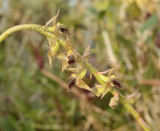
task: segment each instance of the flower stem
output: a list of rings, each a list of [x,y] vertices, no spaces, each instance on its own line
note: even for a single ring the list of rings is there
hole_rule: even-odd
[[[129,111],[127,112],[130,112],[133,116],[139,123],[144,130],[147,131],[151,131],[151,129],[140,116],[140,114],[130,105],[132,104],[129,104],[125,98],[119,91],[115,89],[111,89],[110,92],[113,96],[114,95],[117,93],[119,94],[120,101],[124,107]],[[96,68],[91,65],[90,63],[85,60],[86,67],[88,67],[88,70],[95,76],[98,81],[102,86],[106,87],[106,83],[101,79],[97,73],[97,72]]]
[[[54,29],[54,25],[53,27],[49,27],[33,24],[25,24],[21,25],[18,25],[11,28],[7,30],[3,33],[0,36],[0,43],[7,37],[12,33],[20,30],[33,30],[38,32],[44,35],[53,39],[54,39],[54,35],[53,33]],[[110,92],[111,93],[114,95],[117,93],[119,94],[120,101],[124,107],[128,110],[139,123],[144,130],[147,131],[151,131],[151,129],[144,121],[140,116],[140,114],[129,104],[125,98],[120,92],[115,89],[111,89]],[[83,64],[84,62],[85,67],[93,74],[100,84],[104,87],[106,87],[106,83],[100,78],[99,74],[97,74],[97,69],[93,66],[86,60],[82,58],[81,57]],[[66,45],[66,41],[62,38],[61,37],[58,41],[61,45],[65,47]]]
[[[33,30],[38,32],[42,34],[51,38],[54,38],[53,34],[50,32],[52,32],[54,27],[52,28],[53,27],[49,27],[33,24],[21,24],[23,25],[18,25],[11,28],[10,28],[4,32],[0,35],[0,43],[7,37],[14,32],[21,30]]]

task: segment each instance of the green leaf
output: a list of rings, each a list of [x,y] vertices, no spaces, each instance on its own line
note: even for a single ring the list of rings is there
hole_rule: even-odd
[[[158,22],[158,18],[156,14],[157,13],[153,14],[148,20],[147,18],[147,22],[146,20],[142,28],[141,29],[142,34],[145,30],[147,30],[152,29],[154,26],[155,28],[155,26]]]
[[[15,128],[15,124],[16,124],[14,119],[11,117],[5,117],[7,118],[2,118],[4,119],[0,121],[0,126],[3,130],[4,131],[17,131],[16,126]]]

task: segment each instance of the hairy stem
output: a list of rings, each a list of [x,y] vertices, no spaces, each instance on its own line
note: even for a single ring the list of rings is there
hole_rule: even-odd
[[[33,24],[25,24],[21,25],[18,25],[11,28],[7,30],[3,33],[0,36],[0,43],[7,37],[12,33],[20,30],[33,30],[38,32],[44,35],[53,39],[54,39],[54,35],[53,33],[54,29],[54,25],[53,27],[49,27]],[[111,93],[114,95],[117,93],[119,94],[120,101],[124,107],[128,110],[139,123],[144,130],[147,131],[151,131],[151,129],[144,121],[140,116],[140,114],[129,104],[125,98],[120,92],[115,89],[111,89],[110,92]],[[81,58],[86,68],[93,74],[100,84],[104,87],[106,87],[106,83],[100,78],[99,74],[97,74],[97,69],[93,66],[86,60],[82,58]],[[62,38],[61,37],[58,41],[61,45],[65,47],[66,45],[66,41]]]

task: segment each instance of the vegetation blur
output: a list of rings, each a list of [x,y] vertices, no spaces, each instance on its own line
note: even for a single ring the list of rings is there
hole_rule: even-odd
[[[21,24],[36,24],[45,25],[47,21],[57,14],[57,11],[60,6],[60,11],[58,19],[69,30],[71,40],[76,49],[82,54],[88,45],[91,47],[91,53],[92,63],[99,71],[103,71],[115,67],[119,62],[121,66],[117,74],[124,89],[119,91],[126,96],[136,91],[141,93],[141,98],[133,105],[149,126],[155,131],[160,131],[160,40],[160,0],[70,0],[0,0],[0,34],[10,27]],[[0,131],[53,131],[51,130],[79,131],[141,131],[142,129],[136,120],[126,111],[124,107],[120,105],[115,109],[109,108],[109,101],[112,95],[108,93],[102,100],[92,93],[82,89],[75,87],[68,91],[69,76],[70,72],[64,71],[62,74],[61,66],[61,62],[53,58],[53,66],[50,67],[47,56],[48,46],[46,37],[36,32],[26,30],[17,32],[13,34],[0,44]],[[94,78],[90,80],[89,72],[85,77],[85,81],[93,88],[95,82]]]

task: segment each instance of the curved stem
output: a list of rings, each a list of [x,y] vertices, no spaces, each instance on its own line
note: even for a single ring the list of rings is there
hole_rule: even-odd
[[[33,30],[38,32],[42,34],[51,38],[54,38],[53,33],[51,33],[54,29],[54,27],[49,27],[33,24],[21,24],[23,25],[18,25],[11,28],[10,28],[4,32],[0,35],[0,43],[7,37],[14,32],[21,30]]]

